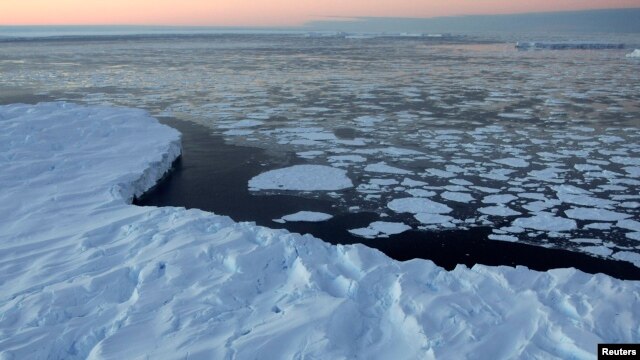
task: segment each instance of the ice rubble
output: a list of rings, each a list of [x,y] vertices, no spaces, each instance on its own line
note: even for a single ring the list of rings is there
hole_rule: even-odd
[[[636,324],[640,323],[640,283],[566,269],[538,272],[519,267],[459,266],[450,273],[423,259],[400,263],[361,245],[333,246],[311,237],[260,227],[194,209],[131,206],[128,202],[154,184],[163,175],[180,152],[179,134],[137,110],[80,106],[63,103],[0,106],[0,186],[0,358],[118,359],[123,358],[356,358],[455,358],[468,354],[486,354],[502,358],[593,358],[597,342],[640,342]],[[619,252],[613,256],[633,261],[636,254]]]

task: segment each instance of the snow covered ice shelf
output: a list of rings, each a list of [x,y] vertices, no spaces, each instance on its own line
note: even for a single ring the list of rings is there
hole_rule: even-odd
[[[116,359],[140,357],[205,359],[218,358],[452,358],[462,356],[500,358],[595,358],[596,342],[640,342],[640,283],[564,269],[540,273],[523,268],[475,266],[471,269],[460,266],[450,273],[423,259],[400,263],[362,245],[332,246],[314,238],[242,223],[199,210],[132,206],[129,201],[153,185],[165,173],[180,152],[180,135],[139,110],[80,106],[67,103],[0,106],[0,188],[0,358],[7,359]]]

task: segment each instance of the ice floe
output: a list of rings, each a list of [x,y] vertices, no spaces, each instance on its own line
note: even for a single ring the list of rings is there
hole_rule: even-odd
[[[528,163],[525,159],[519,158],[505,158],[501,159],[493,160],[495,162],[503,165],[507,165],[513,167],[521,168],[528,167],[529,165],[529,161]]]
[[[387,207],[392,210],[399,213],[408,213],[417,214],[421,213],[442,214],[448,213],[452,211],[452,209],[446,205],[424,198],[411,197],[409,198],[403,198],[395,199],[388,203]]]
[[[521,213],[506,206],[502,205],[497,205],[499,206],[494,206],[482,207],[478,209],[479,212],[486,215],[506,217],[515,216],[520,215]]]
[[[609,210],[593,208],[574,208],[565,210],[565,214],[570,218],[580,220],[610,221],[616,221],[626,219],[632,216],[631,215],[624,213],[617,212]]]
[[[517,242],[518,240],[519,239],[515,236],[509,235],[495,234],[491,234],[487,237],[491,240],[495,240],[513,242]]]
[[[640,232],[640,221],[638,221],[630,219],[627,219],[623,220],[619,220],[616,224],[617,227],[626,229],[638,232]]]
[[[521,218],[515,219],[512,224],[518,227],[531,229],[545,231],[551,231],[555,232],[570,231],[576,229],[577,225],[574,220],[556,216],[552,214],[544,212],[540,212],[531,217]]]
[[[303,191],[322,191],[341,190],[347,188],[353,187],[353,184],[346,174],[346,171],[329,166],[319,165],[296,165],[290,167],[267,171],[249,180],[248,186],[252,190],[280,190]]]
[[[224,124],[220,125],[220,128],[233,128],[231,129],[237,128],[241,128],[254,127],[259,126],[264,124],[264,121],[247,119],[248,120],[242,120],[231,123]]]
[[[404,223],[390,222],[381,221],[371,222],[371,224],[365,228],[350,229],[349,232],[357,236],[367,238],[386,237],[390,235],[398,234],[409,230],[412,228]]]
[[[364,170],[370,172],[386,173],[393,174],[411,174],[412,172],[407,170],[401,169],[396,167],[390,166],[384,163],[377,163],[373,164],[370,164],[365,167]]]
[[[328,220],[332,218],[332,215],[320,212],[304,211],[300,211],[293,214],[283,216],[280,220],[287,222],[320,222]]]
[[[414,218],[423,224],[430,225],[437,224],[441,226],[449,227],[453,227],[452,221],[456,220],[451,216],[432,213],[418,213],[414,215]]]
[[[460,192],[446,191],[440,194],[440,196],[444,199],[451,201],[466,203],[467,203],[471,202],[475,200],[473,196],[472,196],[468,193]]]
[[[505,204],[517,199],[518,197],[515,196],[510,194],[502,194],[500,195],[491,195],[485,196],[482,200],[483,203],[492,204],[490,203],[497,204]]]

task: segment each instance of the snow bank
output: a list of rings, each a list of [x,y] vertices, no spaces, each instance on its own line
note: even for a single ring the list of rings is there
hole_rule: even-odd
[[[31,359],[56,358],[74,359],[167,358],[460,358],[466,355],[496,358],[595,358],[596,344],[610,342],[637,343],[640,339],[636,324],[640,323],[640,283],[566,269],[538,273],[524,268],[474,266],[471,270],[461,265],[449,273],[427,261],[396,262],[365,246],[332,246],[314,238],[256,226],[198,210],[131,206],[127,201],[159,179],[179,152],[179,134],[136,110],[84,107],[68,104],[0,106],[0,188],[0,358]]]

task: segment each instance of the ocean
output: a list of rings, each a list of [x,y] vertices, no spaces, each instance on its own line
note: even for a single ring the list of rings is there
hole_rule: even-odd
[[[285,31],[154,28],[84,28],[80,29],[6,28],[0,28],[0,102],[55,100],[87,104],[141,108],[184,133],[185,153],[173,174],[137,203],[202,208],[240,220],[312,234],[332,243],[362,242],[402,260],[423,256],[451,269],[458,263],[519,264],[537,268],[575,266],[594,273],[625,265],[618,276],[631,278],[640,264],[640,60],[626,56],[639,41],[632,35],[593,34],[594,41],[626,44],[625,49],[519,51],[508,36],[449,34],[422,36]],[[285,169],[285,177],[297,177],[295,165],[314,165],[321,169],[338,169],[353,185],[339,189],[323,188],[322,177],[300,190],[267,186],[250,188],[251,179]],[[307,210],[334,216],[326,222],[286,221],[285,216]],[[528,35],[525,40],[558,41],[558,36]],[[590,36],[582,34],[579,40],[589,42]]]

